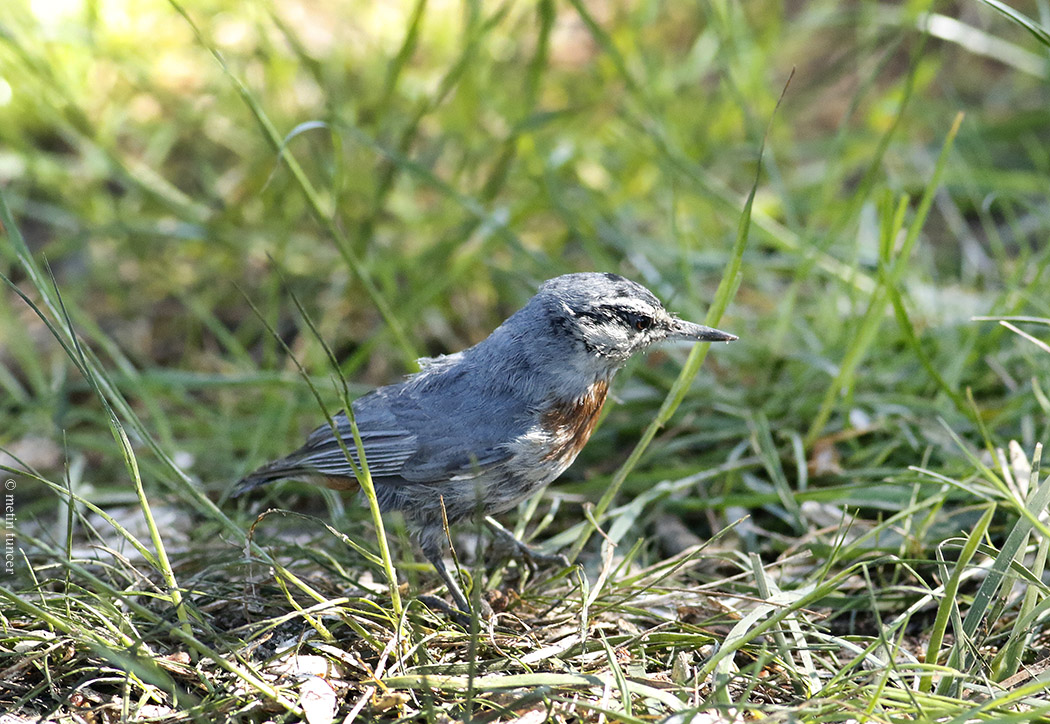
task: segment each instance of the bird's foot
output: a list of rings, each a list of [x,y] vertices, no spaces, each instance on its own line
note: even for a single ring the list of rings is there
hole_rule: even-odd
[[[447,615],[455,622],[469,629],[473,618],[473,607],[454,576],[450,574],[444,563],[441,549],[436,546],[424,546],[423,552],[444,582],[455,605],[435,596],[420,596],[419,600],[429,607],[439,610]],[[492,608],[482,597],[478,610],[481,619],[487,620],[494,615]]]
[[[426,595],[419,595],[418,600],[428,607],[432,609],[440,611],[446,615],[454,622],[466,628],[470,627],[471,619],[471,615],[469,611],[463,611],[444,600],[436,596]]]
[[[523,562],[531,569],[535,571],[539,564],[550,565],[556,565],[566,569],[572,564],[565,555],[558,553],[549,553],[525,543],[519,539],[510,531],[489,516],[486,521],[494,536],[494,542],[503,548],[509,550],[514,558]]]
[[[469,630],[471,626],[473,617],[469,606],[464,610],[436,596],[426,595],[419,595],[418,600],[430,608],[439,611],[444,614],[455,623]],[[480,603],[480,620],[488,620],[495,615],[491,606],[483,598]]]

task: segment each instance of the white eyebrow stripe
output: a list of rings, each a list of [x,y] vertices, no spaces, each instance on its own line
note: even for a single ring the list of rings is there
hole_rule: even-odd
[[[602,302],[602,306],[611,307],[628,311],[633,311],[645,314],[653,314],[656,310],[654,306],[636,298],[628,297],[621,297],[607,300]]]

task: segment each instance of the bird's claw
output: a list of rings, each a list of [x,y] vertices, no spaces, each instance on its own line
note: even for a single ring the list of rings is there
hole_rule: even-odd
[[[554,565],[564,568],[568,568],[571,564],[567,556],[561,553],[550,553],[542,551],[535,547],[530,546],[518,540],[517,548],[521,555],[521,557],[534,567],[538,562],[547,565]]]
[[[440,611],[446,615],[455,623],[469,630],[471,626],[473,616],[469,610],[463,610],[436,596],[426,595],[419,595],[418,600],[430,608]],[[481,605],[481,618],[486,620],[495,615],[490,605],[482,598]]]
[[[537,564],[556,565],[566,569],[572,564],[565,555],[560,553],[549,553],[527,544],[519,539],[497,522],[490,519],[487,521],[495,537],[495,541],[512,552],[513,557],[523,562],[533,571],[539,568]]]

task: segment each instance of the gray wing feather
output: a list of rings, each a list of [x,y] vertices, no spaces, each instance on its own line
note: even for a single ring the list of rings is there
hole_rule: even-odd
[[[406,481],[422,483],[443,482],[453,477],[468,477],[485,471],[508,460],[512,454],[510,444],[529,429],[521,405],[508,388],[500,386],[479,387],[478,379],[461,366],[449,365],[433,375],[422,374],[411,380],[412,387],[401,391],[390,404],[403,428],[416,435],[416,451],[403,465],[400,475]]]
[[[430,362],[423,371],[400,383],[378,389],[354,401],[353,410],[371,476],[387,484],[410,483],[442,483],[454,477],[469,477],[506,462],[512,454],[509,444],[528,429],[520,404],[507,386],[499,384],[484,390],[477,389],[477,380],[460,363],[458,354]],[[240,482],[238,493],[279,478],[316,474],[342,478],[354,478],[353,469],[328,424],[315,429],[301,448],[285,458],[265,466]],[[358,457],[348,417],[341,411],[334,419],[338,433],[356,464]]]
[[[417,435],[400,425],[379,395],[372,393],[356,400],[353,406],[361,440],[370,473],[373,477],[396,477],[400,475],[403,464],[417,452]],[[353,469],[347,461],[345,453],[334,434],[331,426],[325,424],[313,431],[308,437],[305,445],[293,454],[298,464],[327,475],[354,477]],[[360,463],[349,420],[344,411],[334,417],[338,433],[355,463]]]
[[[355,401],[353,408],[370,473],[374,478],[396,478],[415,483],[435,483],[480,472],[506,461],[512,455],[507,444],[527,429],[523,422],[509,412],[516,407],[510,395],[480,395],[456,374],[440,374],[440,390],[426,389],[430,385],[413,384],[419,376],[404,383],[380,389]],[[352,476],[352,470],[329,425],[324,425],[313,432],[296,456],[299,463],[329,475]],[[357,457],[349,421],[343,412],[334,419],[340,434],[355,461]]]

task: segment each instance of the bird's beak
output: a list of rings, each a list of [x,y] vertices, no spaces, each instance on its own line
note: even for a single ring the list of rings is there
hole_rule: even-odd
[[[699,342],[729,342],[737,340],[737,336],[713,328],[676,318],[672,322],[669,333],[666,339],[671,340],[679,340]]]

